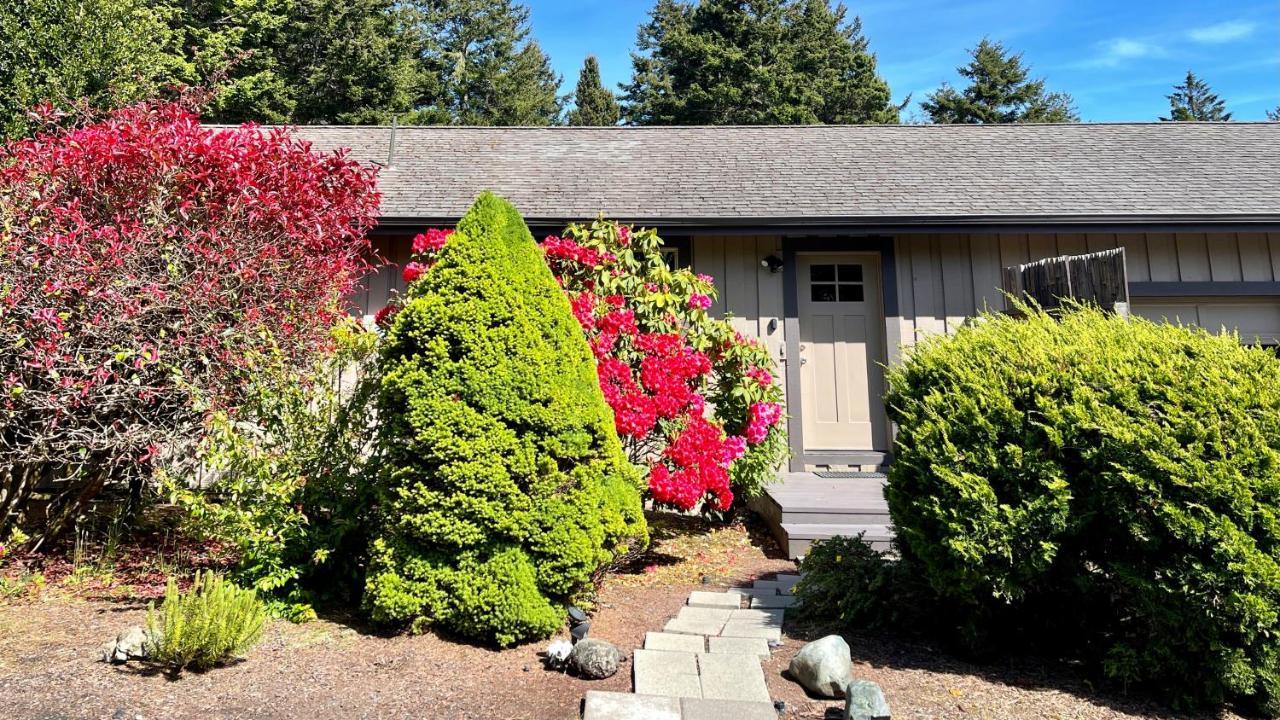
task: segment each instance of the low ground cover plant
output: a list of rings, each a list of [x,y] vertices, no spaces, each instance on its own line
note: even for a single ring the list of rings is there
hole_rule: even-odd
[[[166,667],[176,672],[185,669],[206,670],[239,657],[259,641],[267,620],[267,609],[254,590],[241,588],[213,572],[197,573],[189,590],[181,592],[175,579],[170,578],[163,602],[158,608],[152,603],[148,609],[145,654],[149,661]]]
[[[499,646],[549,635],[564,622],[564,604],[590,588],[593,576],[622,552],[645,541],[639,474],[624,455],[595,375],[591,352],[570,307],[516,209],[496,196],[483,194],[434,257],[434,266],[412,277],[402,307],[391,317],[381,349],[378,441],[384,458],[376,480],[382,520],[373,532],[364,604],[375,621],[418,629],[430,625]]]
[[[1081,659],[1122,686],[1147,686],[1186,709],[1230,702],[1274,717],[1280,712],[1280,450],[1280,362],[1269,350],[1241,346],[1237,338],[1078,308],[1053,316],[1028,308],[1025,317],[987,316],[949,337],[926,340],[889,377],[888,406],[900,430],[886,493],[898,538],[899,562],[865,557],[848,576],[851,591],[886,581],[918,611],[917,619],[981,652],[1017,646]],[[817,578],[802,580],[801,591],[836,611],[875,618],[877,610],[839,604]],[[807,561],[806,566],[833,568],[835,546]]]

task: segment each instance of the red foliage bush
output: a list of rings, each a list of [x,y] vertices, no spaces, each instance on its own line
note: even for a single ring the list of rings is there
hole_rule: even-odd
[[[64,517],[105,484],[142,477],[157,454],[196,436],[203,404],[234,409],[248,374],[261,359],[298,365],[327,340],[329,326],[343,314],[341,299],[367,270],[368,245],[364,235],[375,220],[378,201],[374,173],[340,154],[320,155],[282,129],[217,129],[200,126],[198,117],[174,103],[145,103],[66,127],[55,127],[0,149],[0,448],[0,533],[37,483],[64,481],[71,485],[54,504]]]

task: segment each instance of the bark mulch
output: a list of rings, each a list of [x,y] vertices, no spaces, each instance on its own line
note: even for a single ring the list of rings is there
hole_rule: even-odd
[[[94,660],[98,647],[126,626],[144,622],[146,608],[139,598],[151,595],[151,586],[131,594],[127,584],[108,582],[114,589],[105,594],[97,581],[88,594],[64,578],[0,601],[0,704],[5,718],[87,718],[110,720],[277,718],[320,720],[347,718],[515,719],[564,720],[579,718],[581,700],[588,689],[631,691],[629,664],[610,680],[588,681],[544,669],[538,657],[546,642],[497,651],[436,635],[383,637],[352,618],[332,615],[304,625],[272,622],[261,644],[240,662],[204,673],[186,673],[175,679],[131,664],[115,668]],[[998,667],[969,665],[927,646],[892,639],[851,637],[856,675],[881,683],[897,718],[1128,718],[1175,717],[1144,701],[1097,693],[1067,669],[1014,660]],[[645,631],[660,629],[695,589],[745,584],[760,576],[793,569],[759,525],[751,522],[719,527],[691,517],[656,516],[652,518],[654,542],[650,552],[606,579],[593,620],[591,635],[612,641],[626,652],[642,645]],[[788,663],[807,638],[784,637],[784,643],[764,665],[772,696],[787,703],[784,718],[839,718],[840,703],[812,698],[783,676]]]

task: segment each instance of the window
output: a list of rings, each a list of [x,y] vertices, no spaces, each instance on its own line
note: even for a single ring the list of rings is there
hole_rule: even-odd
[[[864,302],[863,266],[859,264],[815,264],[810,266],[810,274],[811,302]]]
[[[670,270],[676,270],[681,268],[679,248],[673,247],[663,247],[659,249],[664,262]]]

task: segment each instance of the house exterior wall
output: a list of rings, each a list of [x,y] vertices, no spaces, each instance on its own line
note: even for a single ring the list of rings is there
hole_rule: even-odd
[[[1280,281],[1280,233],[1225,233],[1065,233],[969,235],[961,234],[901,235],[894,241],[899,278],[898,287],[903,341],[906,346],[922,335],[954,331],[964,320],[982,308],[1004,309],[1004,299],[999,290],[1001,268],[1053,256],[1097,251],[1125,246],[1130,283],[1163,282],[1201,282]]]

